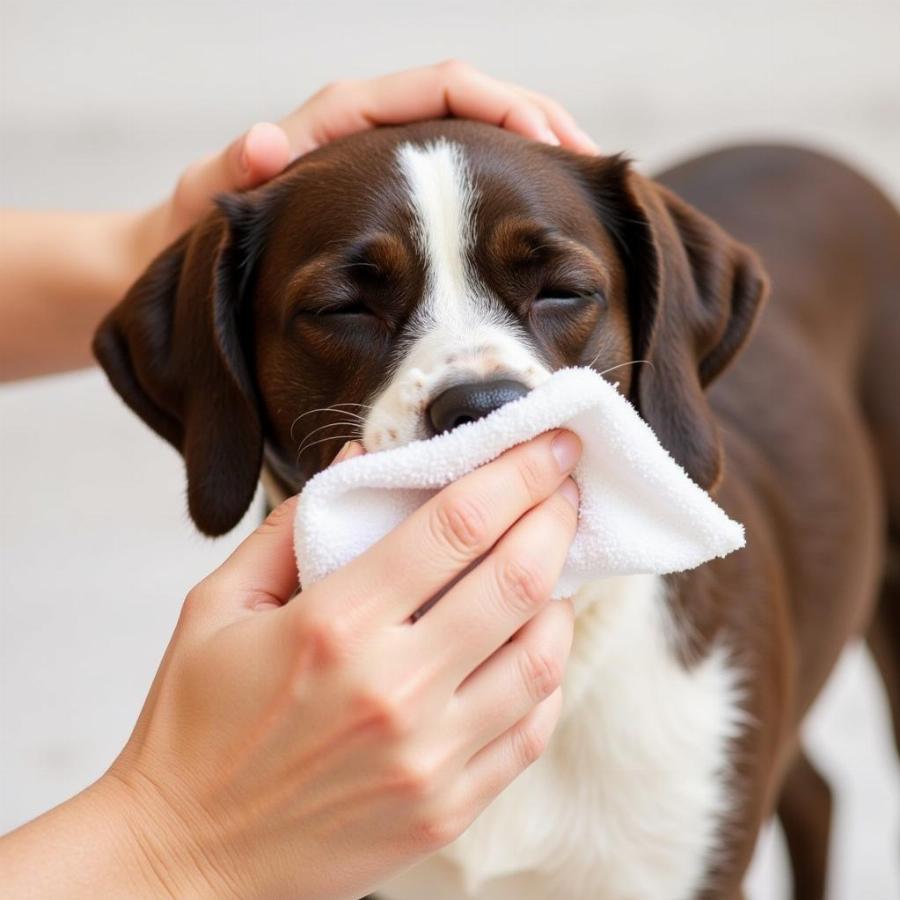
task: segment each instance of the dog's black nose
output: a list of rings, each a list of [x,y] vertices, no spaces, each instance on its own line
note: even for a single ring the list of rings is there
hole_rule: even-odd
[[[427,410],[428,420],[436,434],[449,431],[462,424],[480,419],[509,402],[525,395],[529,390],[523,383],[513,380],[497,380],[493,381],[469,382],[451,387],[441,393],[432,401]]]

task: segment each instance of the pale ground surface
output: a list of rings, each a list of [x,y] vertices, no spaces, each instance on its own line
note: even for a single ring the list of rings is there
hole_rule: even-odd
[[[431,8],[421,3],[213,3],[160,0],[151,4],[3,0],[0,22],[0,156],[3,204],[81,208],[128,207],[158,198],[184,162],[223,143],[254,120],[277,117],[329,79],[369,74],[455,55],[559,97],[608,150],[624,149],[649,167],[713,143],[750,137],[801,140],[829,148],[861,164],[900,198],[900,5],[894,0],[849,4],[818,2],[723,4],[712,2],[463,3]],[[95,371],[0,389],[0,831],[13,826],[75,792],[102,772],[130,731],[187,589],[219,562],[252,524],[256,510],[233,535],[214,544],[195,535],[185,515],[180,460],[121,405]],[[808,725],[811,750],[838,787],[834,898],[885,900],[900,897],[900,775],[888,738],[884,700],[867,656],[855,650],[848,654]],[[773,831],[764,838],[748,885],[754,900],[785,897],[781,841]]]

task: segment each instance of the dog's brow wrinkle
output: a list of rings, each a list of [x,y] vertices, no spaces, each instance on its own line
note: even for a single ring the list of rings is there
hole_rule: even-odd
[[[380,271],[380,267],[374,263],[362,261],[353,261],[341,264],[335,267],[342,270],[357,268],[369,268],[377,270],[375,271]]]
[[[480,276],[473,253],[478,235],[477,218],[480,207],[471,167],[462,145],[443,139],[422,144],[404,143],[396,149],[396,162],[401,185],[405,188],[411,235],[403,244],[407,257],[414,254],[426,275],[420,299],[405,323],[387,363],[386,375],[364,426],[363,444],[371,452],[428,436],[427,405],[453,380],[482,379],[502,369],[533,386],[548,372],[538,360],[537,351],[526,328]]]

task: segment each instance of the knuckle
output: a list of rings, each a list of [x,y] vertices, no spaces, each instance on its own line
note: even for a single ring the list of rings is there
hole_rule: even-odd
[[[486,549],[490,542],[489,521],[486,511],[480,502],[462,494],[453,493],[435,507],[433,524],[438,542],[443,546],[448,547],[454,554],[467,558]]]
[[[568,118],[568,113],[561,103],[552,97],[540,93],[535,95],[536,101],[540,102],[544,107],[560,117]]]
[[[514,751],[517,764],[523,769],[528,768],[542,756],[549,743],[550,733],[536,723],[530,723],[517,728],[514,734]]]
[[[524,490],[532,505],[547,496],[548,491],[551,486],[548,476],[548,471],[544,458],[532,449],[523,455],[517,466],[517,472]]]
[[[550,590],[545,577],[534,561],[524,562],[520,559],[513,557],[504,561],[499,567],[499,587],[501,596],[517,614],[530,614],[547,599]]]
[[[208,589],[207,580],[206,578],[188,592],[185,598],[182,608],[182,618],[186,620],[194,619],[203,609],[207,605],[206,592]]]
[[[414,724],[408,703],[391,691],[362,685],[355,693],[354,706],[361,724],[366,728],[392,739],[399,739],[408,736],[413,729]],[[404,780],[398,776],[399,783]]]
[[[346,626],[341,623],[337,617],[328,618],[314,613],[299,617],[295,637],[300,649],[316,668],[324,668],[331,667],[345,659],[349,642]]]
[[[547,511],[564,532],[569,532],[574,533],[578,520],[578,510],[562,496],[557,493],[548,498],[546,505]]]
[[[471,75],[474,71],[474,67],[466,61],[455,57],[451,57],[439,63],[436,68],[444,75],[449,78],[463,78]]]
[[[352,86],[352,81],[345,79],[339,79],[330,82],[322,87],[316,96],[323,100],[328,99],[333,99],[342,97],[350,93]]]
[[[412,825],[412,837],[413,843],[416,847],[429,853],[437,851],[451,843],[462,834],[466,824],[456,817],[448,814],[433,814],[421,818]]]
[[[394,795],[398,794],[415,803],[420,803],[434,796],[438,783],[438,770],[436,766],[424,759],[419,758],[403,759],[396,763],[389,779],[391,791]]]
[[[525,648],[520,657],[520,662],[523,678],[530,695],[535,702],[539,702],[549,696],[560,686],[563,676],[563,668],[560,661],[546,652],[532,648]]]

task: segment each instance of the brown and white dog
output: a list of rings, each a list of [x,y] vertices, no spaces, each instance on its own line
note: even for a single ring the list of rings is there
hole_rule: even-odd
[[[829,823],[830,794],[799,746],[798,727],[847,641],[869,629],[900,722],[900,369],[900,215],[872,185],[843,165],[811,152],[779,147],[741,147],[698,158],[651,181],[631,171],[623,159],[578,157],[483,125],[445,121],[364,133],[313,152],[263,190],[221,200],[220,208],[158,258],[99,329],[95,349],[114,386],[135,412],[185,456],[190,514],[206,534],[226,533],[246,512],[263,469],[277,492],[295,492],[330,460],[346,436],[359,437],[370,452],[418,439],[480,415],[567,365],[591,365],[617,382],[678,462],[747,530],[747,549],[677,577],[628,577],[587,586],[579,608],[563,718],[547,752],[455,844],[381,890],[388,900],[738,897],[760,825],[777,809],[787,833],[798,897],[822,896]]]

